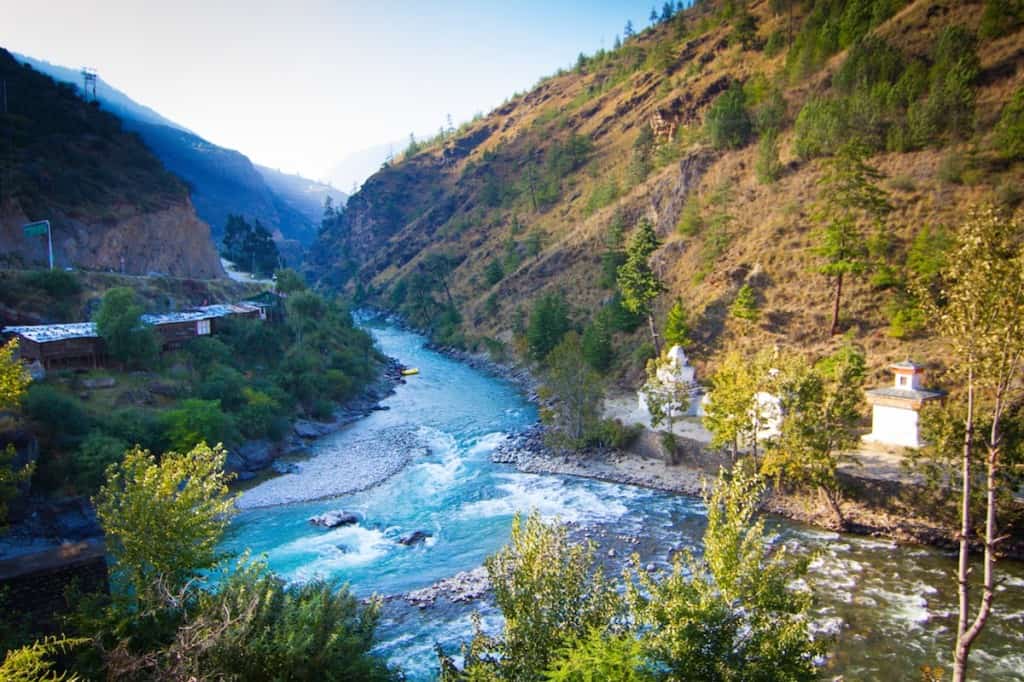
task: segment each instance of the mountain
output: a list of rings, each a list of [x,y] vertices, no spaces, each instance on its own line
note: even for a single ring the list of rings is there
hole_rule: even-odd
[[[80,99],[74,89],[20,63],[8,52],[0,48],[0,81],[5,82],[6,112],[0,112],[0,256],[6,267],[38,266],[47,263],[46,237],[24,236],[22,225],[47,218],[51,224],[54,258],[57,265],[116,270],[132,274],[156,272],[179,277],[210,278],[225,276],[207,226],[195,213],[185,185],[169,172],[137,136],[125,130],[118,118]]]
[[[658,321],[677,298],[688,311],[697,361],[712,361],[723,348],[780,344],[817,352],[836,344],[829,332],[835,280],[823,274],[819,211],[830,203],[822,183],[846,141],[860,140],[892,207],[879,228],[861,225],[873,268],[869,275],[846,278],[840,327],[864,346],[874,371],[892,359],[940,360],[938,347],[915,307],[908,281],[921,274],[922,255],[941,258],[941,234],[954,230],[971,206],[991,199],[1011,211],[1021,204],[1024,170],[997,136],[1022,130],[1024,46],[1019,19],[982,24],[1001,4],[945,0],[763,1],[744,4],[708,0],[627,39],[623,46],[585,58],[456,132],[372,175],[312,247],[308,268],[322,283],[368,295],[381,305],[395,307],[448,342],[495,347],[518,340],[525,316],[540,294],[552,292],[569,304],[581,328],[615,303],[615,268],[634,229],[646,218],[662,241],[652,260],[667,288],[656,309]],[[752,287],[760,317],[753,324],[728,313],[743,284]],[[638,348],[632,376],[642,374],[646,324],[633,332],[616,330],[618,348]]]
[[[216,145],[133,100],[98,77],[95,95],[104,109],[122,118],[126,128],[137,133],[170,170],[187,182],[193,202],[200,217],[210,224],[215,240],[220,238],[229,214],[239,214],[250,220],[259,220],[271,230],[290,256],[289,262],[297,263],[301,258],[301,250],[314,239],[323,211],[323,202],[312,210],[312,199],[332,192],[336,199],[345,195],[329,187],[294,176],[291,180],[280,180],[273,170],[274,179],[267,181],[268,173],[258,168],[242,153]],[[19,55],[18,59],[59,80],[81,87],[82,77],[79,71]]]
[[[325,202],[329,197],[334,207],[340,208],[344,206],[348,198],[347,193],[337,190],[334,186],[311,180],[296,174],[288,174],[278,170],[256,165],[256,169],[270,189],[279,199],[278,210],[284,212],[292,212],[300,214],[306,220],[318,228],[324,214]],[[311,241],[315,235],[315,229],[307,235],[307,241]]]
[[[348,189],[362,185],[365,180],[378,171],[389,156],[397,154],[406,147],[408,141],[395,141],[397,142],[379,144],[349,154],[330,169],[327,174],[327,179],[333,186]]]

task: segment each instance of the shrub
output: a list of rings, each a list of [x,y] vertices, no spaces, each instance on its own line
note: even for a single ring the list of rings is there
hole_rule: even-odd
[[[204,442],[210,444],[235,444],[238,440],[238,433],[232,418],[223,412],[219,400],[188,399],[181,402],[177,408],[165,414],[166,430],[171,446],[178,451],[187,451]]]
[[[74,273],[61,270],[41,270],[28,273],[23,276],[23,282],[28,286],[40,290],[52,298],[57,299],[65,299],[78,295],[82,290],[81,284]]]
[[[995,130],[995,138],[997,149],[1005,158],[1014,159],[1024,159],[1024,88],[1017,90],[1013,97],[1004,107]]]
[[[117,438],[109,436],[94,430],[83,442],[78,451],[73,464],[76,484],[80,491],[86,493],[92,493],[99,489],[106,478],[106,471],[109,466],[120,462],[129,446],[127,442]]]
[[[486,282],[488,286],[493,286],[499,282],[504,278],[505,274],[501,264],[499,260],[491,260],[487,265],[484,272]]]
[[[242,374],[233,368],[222,365],[216,365],[207,371],[205,377],[199,386],[197,392],[198,397],[208,401],[218,401],[223,408],[230,411],[236,410],[246,402],[243,393],[246,383]]]
[[[134,407],[130,407],[114,411],[103,418],[99,428],[105,434],[111,437],[125,442],[133,446],[138,446],[151,451],[158,452],[167,449],[168,443],[162,418],[152,411]]]
[[[1019,27],[1024,20],[1024,4],[1019,0],[986,0],[979,28],[979,37],[986,39],[991,39],[1008,35]]]
[[[743,88],[738,82],[734,82],[732,86],[715,100],[708,112],[705,122],[713,146],[717,149],[736,149],[744,147],[749,141],[753,131],[753,125],[750,114],[746,107],[746,98]]]
[[[94,318],[97,332],[104,342],[108,353],[118,361],[135,366],[143,366],[153,361],[159,350],[159,344],[155,333],[151,327],[140,320],[143,309],[132,289],[125,287],[117,287],[107,291]]]
[[[834,153],[844,141],[845,125],[845,107],[841,100],[812,99],[802,109],[798,115],[795,124],[795,151],[803,160]]]
[[[626,425],[620,420],[616,419],[601,419],[588,436],[589,445],[620,450],[628,449],[638,438],[643,429],[640,424]]]
[[[88,432],[92,424],[91,420],[77,399],[46,384],[31,384],[22,400],[23,410],[32,420],[43,426],[45,430],[53,439],[58,446],[74,445]]]
[[[370,654],[379,614],[379,602],[372,600],[364,604],[343,585],[320,581],[288,585],[260,564],[235,571],[215,594],[201,594],[194,624],[206,624],[212,635],[210,646],[196,663],[196,669],[216,679],[267,680],[381,681],[397,679],[382,659]],[[225,613],[235,617],[225,620]]]
[[[649,360],[657,357],[657,353],[652,343],[648,342],[644,342],[637,346],[631,355],[631,361],[634,371],[644,371]]]

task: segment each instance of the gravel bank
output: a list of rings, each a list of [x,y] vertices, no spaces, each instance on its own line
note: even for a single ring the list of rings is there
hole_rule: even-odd
[[[322,499],[361,491],[379,484],[397,473],[414,459],[425,456],[430,451],[413,430],[402,428],[392,428],[377,431],[358,441],[338,441],[344,435],[328,436],[317,442],[313,457],[297,466],[294,472],[268,480],[258,486],[244,492],[235,499],[238,509],[249,509]]]

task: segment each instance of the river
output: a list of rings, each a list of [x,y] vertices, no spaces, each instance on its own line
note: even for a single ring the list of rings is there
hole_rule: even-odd
[[[685,547],[698,550],[706,510],[698,499],[634,487],[570,477],[526,474],[490,461],[490,454],[503,437],[534,422],[537,411],[510,385],[425,348],[423,337],[370,321],[367,325],[383,352],[421,370],[384,403],[388,408],[314,444],[313,457],[400,429],[409,429],[430,449],[381,486],[333,499],[267,507],[243,512],[236,518],[227,548],[265,556],[271,568],[289,581],[329,576],[347,582],[359,595],[404,593],[477,566],[508,540],[513,513],[536,509],[547,518],[574,522],[577,535],[586,534],[599,543],[602,559],[613,548],[618,558],[637,551],[644,562],[667,568],[669,553]],[[954,557],[926,547],[902,547],[888,541],[826,532],[773,517],[769,524],[777,542],[789,543],[796,551],[815,553],[808,581],[815,591],[814,631],[833,640],[822,676],[846,675],[847,679],[896,680],[918,679],[920,665],[948,665],[955,620]],[[443,601],[422,610],[399,600],[388,600],[383,610],[377,652],[405,670],[410,680],[430,680],[436,675],[435,641],[454,654],[471,633],[470,614],[479,609],[486,627],[497,628],[501,617],[490,604],[451,604]],[[1024,564],[1006,561],[997,567],[1003,579],[992,618],[972,654],[972,680],[1024,680]],[[308,517],[338,508],[358,513],[359,525],[327,530],[310,525]],[[424,544],[408,547],[396,542],[401,535],[418,529],[433,534]],[[302,472],[286,476],[294,491],[304,490]]]

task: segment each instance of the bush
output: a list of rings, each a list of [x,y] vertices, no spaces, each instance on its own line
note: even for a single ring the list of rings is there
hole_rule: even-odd
[[[163,419],[158,413],[141,408],[130,407],[117,410],[103,416],[98,427],[104,434],[132,445],[137,445],[145,449],[157,452],[167,449],[168,445]]]
[[[218,401],[223,408],[229,411],[234,411],[241,407],[245,402],[243,391],[246,385],[245,379],[239,371],[223,365],[215,365],[205,373],[205,377],[199,386],[197,392],[198,397],[208,401]]]
[[[77,399],[46,384],[31,384],[22,400],[22,406],[25,413],[42,427],[43,431],[51,437],[55,445],[62,447],[76,445],[92,426],[91,420]]]
[[[126,287],[116,287],[107,291],[94,318],[97,332],[104,342],[109,355],[120,362],[135,366],[144,366],[154,361],[159,351],[159,344],[154,330],[140,320],[143,310],[134,291]]]
[[[491,260],[486,267],[484,273],[486,282],[488,286],[494,286],[504,278],[505,274],[500,261],[496,260]]]
[[[23,281],[25,285],[43,292],[54,299],[66,299],[77,295],[83,290],[77,276],[73,273],[60,270],[41,270],[28,273],[23,276]]]
[[[1008,35],[1019,27],[1024,20],[1024,4],[1019,0],[986,0],[979,28],[979,37],[986,39],[992,39]]]
[[[841,100],[812,99],[800,110],[795,123],[795,151],[803,160],[834,153],[844,141],[846,125],[845,107]]]
[[[636,424],[625,426],[622,421],[617,419],[601,419],[588,436],[589,445],[619,450],[628,449],[636,440],[642,432],[643,426]]]
[[[677,231],[684,236],[692,237],[699,233],[703,225],[702,221],[700,201],[696,194],[691,192],[681,212],[677,226]]]
[[[652,343],[648,342],[644,342],[637,346],[631,355],[631,361],[634,371],[645,371],[648,361],[657,357],[657,353]]]
[[[121,462],[129,445],[126,441],[106,435],[94,430],[83,442],[78,451],[73,464],[76,485],[80,492],[91,494],[98,490],[106,479],[106,471],[109,466]]]
[[[753,125],[750,114],[746,107],[746,98],[743,88],[738,82],[734,82],[730,89],[718,97],[709,109],[705,122],[713,146],[717,149],[738,149],[744,147],[750,140],[753,130]]]
[[[233,444],[238,442],[239,438],[236,427],[231,417],[223,412],[219,400],[188,399],[181,402],[178,407],[165,414],[166,431],[171,446],[178,451],[187,451],[204,442],[208,444]]]
[[[371,681],[396,679],[382,659],[370,654],[379,612],[379,603],[373,600],[365,605],[343,585],[320,581],[287,585],[259,564],[234,572],[217,593],[201,595],[195,622],[207,622],[216,636],[196,667],[213,678],[248,680],[322,680],[326,682],[353,680]],[[234,614],[237,618],[224,624],[224,614]]]
[[[1004,107],[995,130],[996,147],[1005,158],[1012,159],[1024,159],[1024,89],[1018,89],[1012,98]]]

